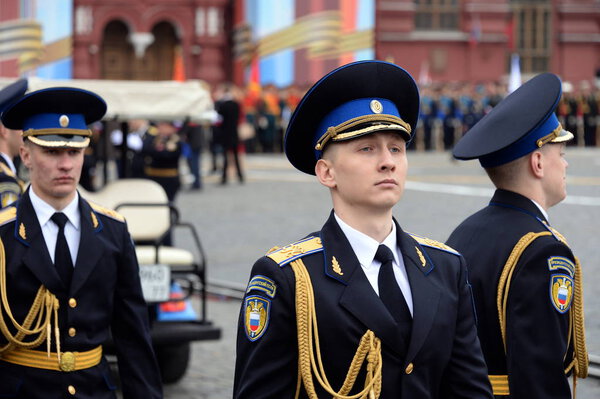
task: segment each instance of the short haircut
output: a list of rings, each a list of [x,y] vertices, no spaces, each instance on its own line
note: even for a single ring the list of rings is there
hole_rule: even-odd
[[[523,165],[528,161],[530,153],[505,164],[493,167],[485,168],[485,170],[493,184],[498,188],[512,187],[516,183],[518,182],[523,171]]]

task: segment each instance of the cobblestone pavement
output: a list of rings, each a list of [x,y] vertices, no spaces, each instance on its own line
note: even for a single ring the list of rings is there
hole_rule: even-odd
[[[330,211],[329,194],[312,177],[293,170],[282,155],[247,155],[245,162],[248,177],[243,185],[234,181],[225,186],[218,184],[217,175],[206,175],[203,191],[182,191],[176,201],[183,219],[192,223],[197,227],[208,257],[208,280],[215,282],[225,281],[243,287],[247,281],[252,263],[273,246],[290,243],[320,228]],[[409,154],[409,175],[404,197],[393,213],[405,230],[444,241],[455,226],[467,216],[485,205],[491,193],[491,185],[477,162],[453,162],[447,153]],[[596,243],[600,221],[600,151],[587,149],[567,149],[567,158],[570,164],[568,174],[569,196],[566,201],[550,210],[550,219],[554,227],[566,236],[583,264],[588,347],[591,353],[600,354],[600,297],[597,293],[600,285],[600,271],[598,267],[600,248]],[[166,398],[189,399],[225,399],[231,397],[235,348],[235,332],[240,301],[212,296],[208,304],[209,318],[222,328],[223,336],[222,340],[194,343],[190,369],[179,383],[164,387]],[[590,378],[578,381],[577,399],[596,399],[600,397],[600,380]],[[189,238],[178,232],[175,236],[176,245],[191,248]]]

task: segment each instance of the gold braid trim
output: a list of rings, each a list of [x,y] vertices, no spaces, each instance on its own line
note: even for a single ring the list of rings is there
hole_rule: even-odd
[[[2,307],[0,310],[0,332],[7,339],[8,343],[0,348],[0,358],[3,353],[16,347],[21,348],[31,348],[39,346],[45,339],[47,343],[48,356],[50,356],[50,350],[51,328],[52,318],[54,318],[55,332],[55,341],[56,345],[58,362],[60,363],[61,354],[60,347],[60,339],[58,323],[58,316],[59,300],[46,287],[40,286],[32,305],[22,325],[17,322],[14,318],[8,302],[6,284],[6,262],[4,246],[0,238],[0,291]],[[15,335],[11,333],[4,318],[5,312],[17,332]],[[26,336],[37,336],[28,341],[25,340]],[[35,327],[31,327],[35,320]]]
[[[367,123],[380,123],[385,124],[385,129],[396,130],[401,130],[406,132],[411,136],[411,129],[410,125],[397,116],[385,114],[373,114],[369,115],[365,115],[350,119],[336,126],[329,127],[325,133],[319,138],[315,147],[316,150],[321,151],[329,140],[336,141],[343,140],[366,133],[373,130],[382,130],[382,126],[368,126],[363,129],[355,130],[350,130],[356,126]]]
[[[88,129],[81,129],[59,128],[47,128],[45,129],[29,129],[22,132],[22,137],[38,136],[49,135],[77,135],[85,137],[92,137],[92,132]]]
[[[567,347],[569,346],[572,338],[574,350],[573,359],[565,369],[565,375],[574,367],[575,371],[573,374],[573,397],[575,397],[576,377],[583,378],[587,377],[589,360],[586,348],[583,303],[583,295],[581,267],[579,259],[575,257],[576,265],[574,279],[574,296],[570,311],[568,339]],[[513,273],[516,267],[517,263],[525,249],[536,239],[542,236],[548,236],[554,234],[563,243],[567,246],[566,238],[552,228],[552,233],[547,231],[536,233],[530,232],[523,236],[517,243],[513,249],[504,267],[499,280],[497,290],[497,308],[503,344],[505,353],[506,353],[506,312],[508,296]]]
[[[530,232],[523,236],[517,243],[513,249],[504,267],[499,280],[497,288],[497,308],[502,338],[505,354],[506,352],[506,312],[508,296],[513,273],[519,259],[526,248],[536,239],[541,236],[547,236],[552,234],[546,231],[547,232],[534,233]]]
[[[576,256],[575,258],[576,263],[575,276],[575,286],[574,297],[571,312],[571,318],[574,329],[574,356],[576,360],[575,367],[575,375],[580,378],[586,378],[588,374],[589,359],[585,339],[584,313],[583,294],[583,280],[580,262]]]
[[[298,259],[290,263],[296,278],[296,314],[299,356],[298,357],[298,379],[295,399],[299,398],[301,387],[303,383],[309,399],[318,399],[313,379],[313,372],[319,384],[335,399],[376,399],[380,397],[382,378],[382,366],[381,343],[372,331],[368,330],[362,337],[343,384],[339,391],[335,392],[329,383],[322,363],[313,288],[311,282],[310,277],[302,260]],[[363,390],[355,395],[347,396],[352,389],[365,358],[367,359],[367,373]]]
[[[573,334],[574,358],[565,372],[569,372],[572,367],[575,367],[574,378],[574,387],[575,385],[575,376],[581,378],[587,378],[588,372],[589,358],[585,338],[585,324],[583,297],[583,283],[582,270],[579,258],[575,256],[574,292],[574,296],[570,314],[570,323],[571,327],[569,333],[569,339]],[[554,228],[550,228],[554,235],[556,235],[561,242],[568,246],[566,238]]]

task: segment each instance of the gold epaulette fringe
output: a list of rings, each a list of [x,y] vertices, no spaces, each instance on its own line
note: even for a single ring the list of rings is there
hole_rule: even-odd
[[[90,206],[92,207],[95,212],[99,213],[121,222],[125,222],[125,217],[117,212],[111,209],[102,206],[92,202],[89,202]]]
[[[414,239],[420,244],[424,246],[440,249],[445,251],[456,255],[460,255],[460,253],[454,249],[449,246],[445,244],[432,239],[416,235],[417,234],[408,233]]]
[[[266,255],[281,266],[283,266],[294,260],[313,253],[322,251],[323,247],[320,237],[312,237],[312,236],[280,248],[278,247],[271,249]]]
[[[0,212],[0,226],[1,226],[16,219],[17,209],[13,206],[9,206],[11,207],[6,208],[1,211]]]

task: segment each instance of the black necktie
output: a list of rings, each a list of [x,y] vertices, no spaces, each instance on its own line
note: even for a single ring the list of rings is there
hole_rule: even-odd
[[[73,272],[73,265],[67,241],[64,232],[65,225],[68,220],[67,216],[61,212],[57,212],[52,215],[51,219],[59,228],[55,251],[54,263],[58,273],[66,287],[70,287],[71,280]]]
[[[393,269],[393,261],[394,259],[392,251],[386,246],[382,244],[378,247],[374,260],[381,262],[378,278],[379,296],[396,322],[407,321],[412,320],[409,310],[404,297],[395,277]]]

